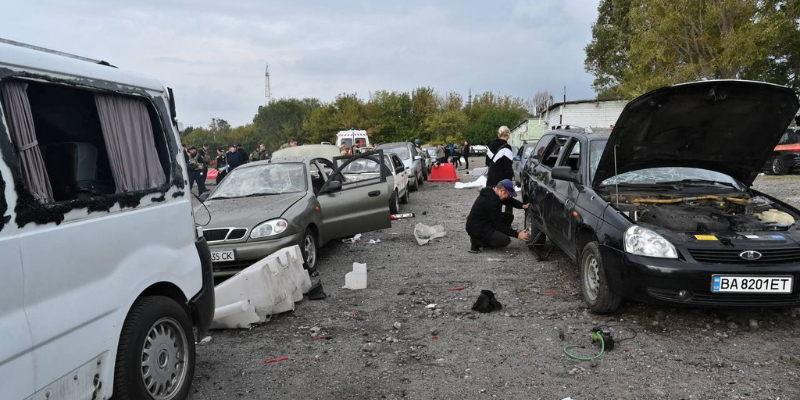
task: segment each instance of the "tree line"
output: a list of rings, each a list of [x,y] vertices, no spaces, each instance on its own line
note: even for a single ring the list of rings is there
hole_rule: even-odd
[[[592,42],[586,46],[585,69],[595,76],[593,85],[600,98],[631,98],[660,87],[690,81],[709,79],[743,79],[765,81],[800,89],[800,0],[600,0],[598,17],[592,28]]]
[[[419,140],[429,144],[470,142],[476,144],[486,144],[495,137],[498,127],[505,125],[513,127],[532,113],[532,101],[510,96],[503,96],[490,92],[479,94],[466,101],[457,93],[438,94],[431,87],[421,87],[410,91],[379,91],[371,93],[368,99],[364,100],[353,94],[338,95],[334,101],[326,103],[314,98],[297,99],[293,98],[279,99],[259,108],[251,123],[235,127],[221,119],[214,119],[208,127],[188,127],[181,132],[183,142],[188,145],[209,144],[212,148],[225,147],[233,143],[241,143],[245,149],[251,150],[263,142],[271,153],[293,136],[301,143],[335,142],[335,134],[341,130],[362,129],[367,131],[373,143]]]

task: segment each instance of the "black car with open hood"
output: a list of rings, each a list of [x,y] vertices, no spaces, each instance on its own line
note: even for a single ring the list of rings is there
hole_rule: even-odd
[[[593,312],[616,311],[624,298],[673,304],[719,306],[800,306],[800,289],[794,282],[800,278],[800,233],[797,222],[800,212],[778,200],[749,188],[800,106],[793,89],[765,83],[727,80],[689,83],[658,89],[636,98],[627,104],[609,137],[579,129],[549,131],[541,138],[525,166],[522,178],[524,201],[532,203],[526,214],[526,226],[532,231],[530,247],[545,257],[548,240],[575,260],[580,269],[582,295]]]

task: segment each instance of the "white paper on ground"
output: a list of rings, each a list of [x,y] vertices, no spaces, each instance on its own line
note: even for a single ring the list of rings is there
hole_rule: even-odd
[[[455,182],[455,189],[470,188],[478,188],[485,187],[487,180],[486,176],[482,175],[475,180],[471,182]]]
[[[419,245],[424,245],[436,238],[439,238],[445,236],[446,232],[444,224],[436,225],[432,227],[419,223],[415,225],[414,231],[414,235]]]

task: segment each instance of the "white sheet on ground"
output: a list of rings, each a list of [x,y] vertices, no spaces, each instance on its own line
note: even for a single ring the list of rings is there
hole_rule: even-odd
[[[446,235],[445,224],[440,224],[432,227],[419,223],[415,225],[414,231],[414,235],[419,245],[424,245],[436,238],[442,237]]]
[[[211,329],[242,328],[249,328],[251,324],[267,322],[272,315],[294,309],[294,303],[301,300],[311,287],[311,282],[307,271],[303,269],[304,261],[298,245],[284,248],[262,259],[215,287],[215,314]]]
[[[486,175],[488,172],[488,167],[477,167],[479,168],[474,168],[473,170],[468,172],[469,175]]]
[[[345,285],[343,288],[354,290],[365,289],[367,286],[367,266],[366,264],[354,262],[353,265],[353,271],[347,273],[345,277]]]
[[[471,182],[455,182],[455,189],[472,188],[481,188],[486,186],[487,178],[483,174],[475,180]]]

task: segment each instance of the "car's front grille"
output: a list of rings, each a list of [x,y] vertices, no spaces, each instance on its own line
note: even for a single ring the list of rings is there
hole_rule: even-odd
[[[651,296],[659,300],[690,305],[715,306],[795,306],[800,305],[800,295],[796,294],[760,294],[738,293],[695,293],[687,300],[678,300],[678,290],[673,290],[649,288],[646,290]]]
[[[800,247],[783,247],[781,248],[750,248],[724,249],[690,248],[689,252],[695,260],[701,263],[714,264],[745,264],[754,265],[777,264],[800,263]],[[761,254],[761,257],[755,260],[748,260],[744,259],[739,255],[749,250],[754,250]]]
[[[211,229],[203,231],[203,235],[208,242],[215,241],[220,241],[225,239],[230,229],[225,228],[223,229]]]
[[[247,231],[246,229],[233,229],[229,235],[228,234],[227,240],[233,240],[240,239],[244,237]]]

